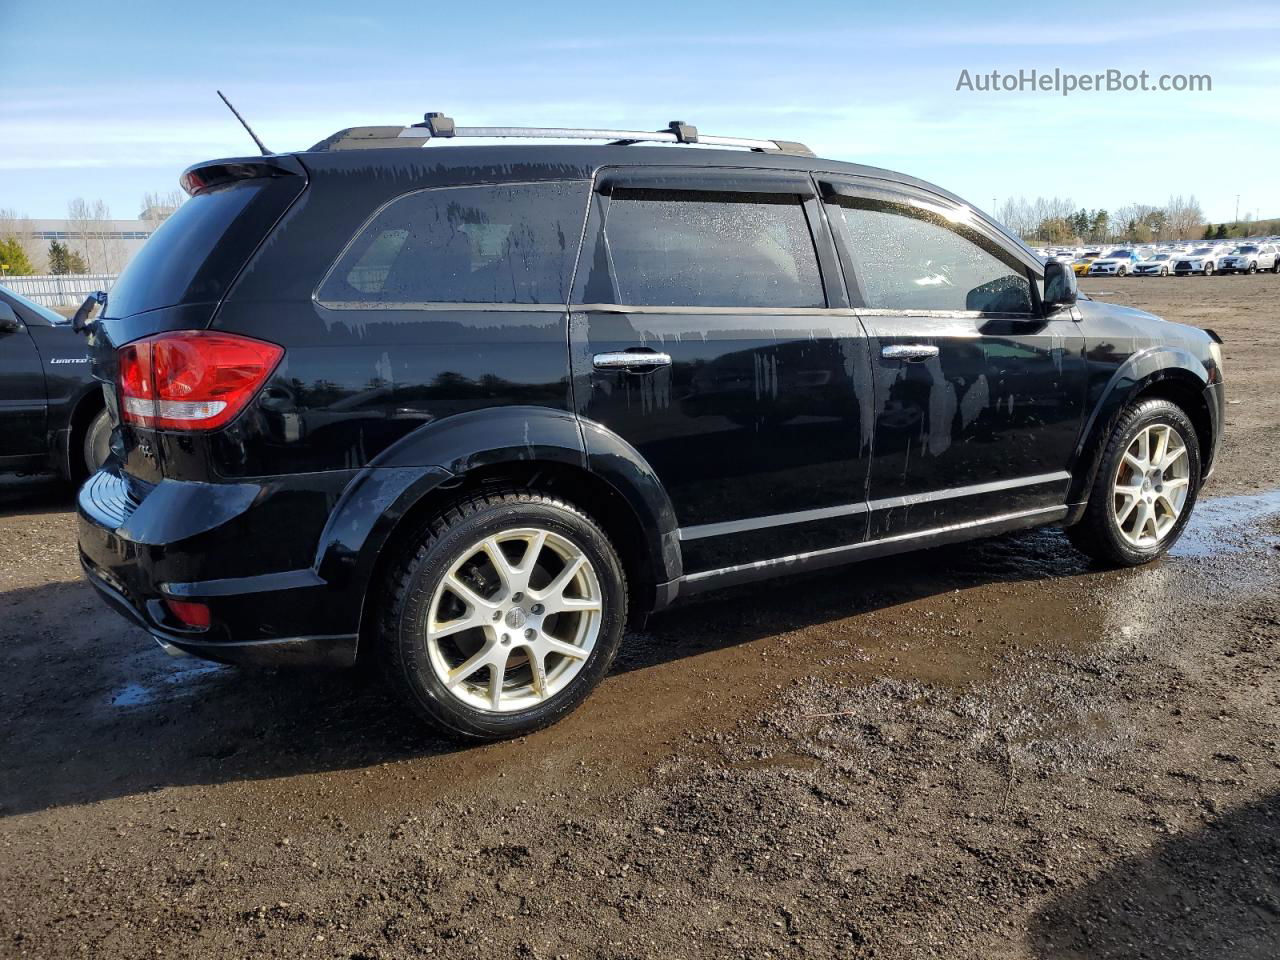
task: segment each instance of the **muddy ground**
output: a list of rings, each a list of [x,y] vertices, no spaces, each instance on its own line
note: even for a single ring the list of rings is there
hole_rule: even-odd
[[[936,957],[961,958],[1275,957],[1280,950],[1280,492],[1280,276],[1085,281],[1095,294],[1217,329],[1226,340],[1230,432],[1220,469],[1175,555],[1138,571],[1092,570],[1053,529],[729,593],[653,618],[593,699],[560,726],[514,742],[462,749],[423,730],[374,686],[341,676],[252,673],[170,659],[96,600],[79,576],[66,491],[25,494],[0,508],[0,956],[31,957]]]

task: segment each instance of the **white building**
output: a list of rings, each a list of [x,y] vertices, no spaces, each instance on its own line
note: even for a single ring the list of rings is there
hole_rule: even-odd
[[[159,220],[108,220],[81,222],[66,220],[30,219],[21,222],[22,233],[20,238],[38,274],[47,272],[50,242],[57,241],[65,245],[85,259],[90,273],[101,274],[118,274],[138,251],[158,226]]]

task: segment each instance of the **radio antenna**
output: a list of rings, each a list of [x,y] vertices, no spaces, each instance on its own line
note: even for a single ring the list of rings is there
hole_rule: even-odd
[[[261,140],[237,110],[219,89],[216,93],[248,133],[260,150],[263,156],[268,156],[272,154],[266,147]]]

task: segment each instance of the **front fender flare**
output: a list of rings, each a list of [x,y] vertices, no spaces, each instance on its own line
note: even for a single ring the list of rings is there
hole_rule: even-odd
[[[1210,382],[1210,372],[1203,362],[1192,353],[1175,345],[1156,345],[1131,355],[1115,371],[1091,405],[1091,410],[1080,435],[1074,457],[1077,466],[1067,503],[1076,504],[1085,501],[1092,486],[1107,433],[1116,416],[1147,388],[1158,382],[1168,380],[1180,381],[1200,394]]]

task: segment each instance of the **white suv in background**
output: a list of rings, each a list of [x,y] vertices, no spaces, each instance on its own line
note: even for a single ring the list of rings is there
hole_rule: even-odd
[[[1228,248],[1221,244],[1199,246],[1190,253],[1180,256],[1175,260],[1174,271],[1177,275],[1200,274],[1206,276],[1212,275],[1216,268],[1217,261],[1226,253]]]
[[[1269,243],[1247,243],[1239,246],[1228,255],[1219,260],[1217,266],[1219,272],[1248,273],[1252,274],[1262,270],[1269,270],[1273,272],[1280,272],[1280,257],[1275,246]]]

